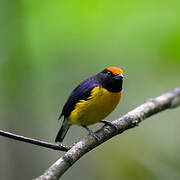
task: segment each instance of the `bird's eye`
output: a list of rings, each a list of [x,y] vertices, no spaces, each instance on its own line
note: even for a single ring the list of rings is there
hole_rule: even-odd
[[[107,73],[110,77],[111,74],[112,73],[108,71]]]

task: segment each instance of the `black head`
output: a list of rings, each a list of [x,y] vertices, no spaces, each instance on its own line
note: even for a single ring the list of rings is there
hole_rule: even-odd
[[[123,80],[123,71],[121,69],[114,67],[110,67],[103,70],[103,71],[98,74],[97,75],[98,80],[101,85],[106,89],[111,92],[120,92],[122,90]]]

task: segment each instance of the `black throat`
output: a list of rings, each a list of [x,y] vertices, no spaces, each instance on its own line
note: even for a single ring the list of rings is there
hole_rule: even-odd
[[[121,79],[117,79],[109,78],[102,76],[99,74],[98,73],[97,78],[101,86],[111,92],[120,92],[122,90],[123,80]]]
[[[106,89],[111,92],[120,92],[122,89],[123,81],[121,80],[118,80],[114,81],[106,83],[107,82],[102,83],[102,86]]]

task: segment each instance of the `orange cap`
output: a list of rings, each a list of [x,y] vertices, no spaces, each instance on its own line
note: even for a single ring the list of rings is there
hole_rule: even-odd
[[[114,75],[123,74],[123,72],[120,68],[114,67],[108,67],[107,70],[111,71]]]

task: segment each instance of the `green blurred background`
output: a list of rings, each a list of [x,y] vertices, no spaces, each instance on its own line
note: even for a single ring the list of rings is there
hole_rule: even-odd
[[[111,65],[121,67],[124,71],[125,76],[124,83],[124,95],[119,106],[106,120],[113,120],[139,105],[148,99],[159,95],[164,92],[180,85],[180,0],[153,0],[149,1],[137,0],[120,1],[116,0],[90,0],[86,1],[80,0],[73,1],[57,0],[52,1],[44,0],[15,0],[11,1],[0,0],[0,128],[12,132],[30,137],[53,142],[61,123],[57,119],[61,109],[71,91],[79,82]],[[180,108],[161,113],[145,121],[140,126],[112,139],[89,153],[76,163],[61,179],[65,180],[89,180],[110,179],[117,180],[121,179],[126,180],[176,180],[180,179]],[[19,179],[17,180],[31,179],[40,175],[64,153],[31,145],[0,137],[0,177],[4,180]],[[67,145],[87,134],[83,129],[74,126],[70,129],[63,143]],[[98,124],[90,127],[95,130],[102,126]]]

